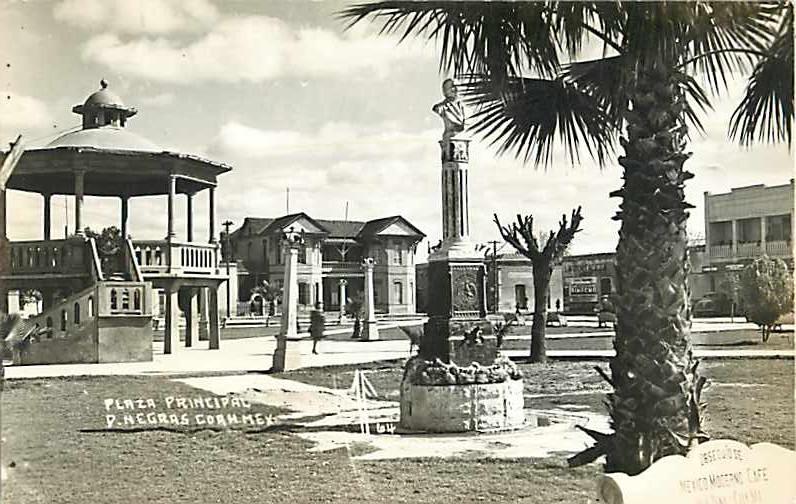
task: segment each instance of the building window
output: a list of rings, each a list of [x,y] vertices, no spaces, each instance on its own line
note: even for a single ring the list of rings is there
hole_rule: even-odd
[[[89,296],[88,301],[88,315],[89,319],[94,317],[94,300],[93,296]]]
[[[298,304],[303,305],[309,305],[309,288],[308,284],[304,282],[300,282],[298,285]]]
[[[298,248],[298,263],[301,264],[307,264],[307,248],[306,246],[302,246]]]
[[[396,304],[404,304],[403,297],[403,287],[401,281],[395,281],[393,285],[394,291],[394,298]]]
[[[268,245],[267,240],[263,240],[262,242],[263,252],[263,266],[264,268],[268,266],[268,258],[269,260],[268,251]]]
[[[761,220],[758,218],[754,218],[750,219],[737,220],[738,243],[759,243],[761,240]]]
[[[81,321],[80,314],[80,306],[78,302],[75,302],[73,308],[74,315],[73,319],[75,324],[80,324],[80,319]]]
[[[766,217],[766,241],[791,241],[791,215],[778,215],[776,216],[770,216]]]
[[[62,331],[66,331],[67,325],[67,314],[66,310],[61,310],[60,317],[60,330]]]
[[[722,222],[713,222],[709,224],[710,228],[710,245],[720,246],[723,245],[732,245],[732,221],[724,221]]]

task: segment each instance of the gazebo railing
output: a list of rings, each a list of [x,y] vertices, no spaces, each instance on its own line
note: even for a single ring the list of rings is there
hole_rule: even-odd
[[[71,238],[73,239],[26,241],[15,241],[10,243],[10,266],[11,274],[64,274],[89,273],[89,268],[88,260],[92,257],[87,248],[87,241],[81,238]]]
[[[170,245],[165,239],[160,241],[133,241],[133,247],[134,253],[141,272],[144,276],[151,275],[182,274],[191,274],[206,275],[215,274],[218,270],[218,246],[214,244],[193,243],[172,241]]]

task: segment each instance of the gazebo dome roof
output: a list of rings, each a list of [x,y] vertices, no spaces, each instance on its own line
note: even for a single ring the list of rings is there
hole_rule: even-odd
[[[46,147],[84,147],[97,149],[148,152],[160,152],[164,150],[151,141],[122,128],[110,126],[86,129],[65,133],[49,143]]]
[[[96,91],[89,96],[84,103],[84,107],[109,106],[114,106],[122,108],[125,106],[122,100],[115,94],[110,91],[106,88],[99,89],[101,90]]]
[[[101,126],[110,121],[116,120],[122,126],[124,126],[124,121],[137,113],[136,109],[132,107],[127,107],[121,99],[114,93],[108,90],[108,83],[104,78],[100,82],[100,89],[90,95],[83,104],[76,105],[72,110],[75,113],[83,116],[83,127],[86,128]],[[109,116],[107,118],[103,117],[102,121],[98,123],[98,117],[103,111],[108,111]]]

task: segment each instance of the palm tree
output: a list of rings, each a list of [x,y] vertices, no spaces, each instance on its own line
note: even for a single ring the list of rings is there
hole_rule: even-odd
[[[793,42],[792,7],[786,4],[747,2],[386,2],[351,6],[341,14],[353,24],[369,18],[381,23],[382,33],[424,37],[437,41],[441,49],[440,70],[466,80],[465,91],[475,108],[473,132],[491,140],[501,154],[508,152],[540,165],[550,163],[554,142],[559,140],[573,163],[583,149],[603,167],[618,143],[625,153],[617,158],[624,171],[624,186],[610,195],[622,199],[616,219],[622,221],[616,259],[617,293],[616,356],[610,361],[611,375],[604,374],[615,389],[607,402],[614,432],[610,435],[593,434],[598,444],[575,460],[584,463],[606,453],[605,470],[637,474],[662,456],[685,453],[693,444],[706,438],[701,427],[703,378],[699,375],[691,347],[686,222],[690,206],[684,199],[684,182],[694,176],[684,169],[689,124],[701,131],[700,114],[710,107],[710,96],[726,91],[729,74],[752,70],[746,93],[731,122],[730,134],[746,145],[755,140],[790,142],[793,116]],[[578,62],[584,48],[602,47],[603,58]]]

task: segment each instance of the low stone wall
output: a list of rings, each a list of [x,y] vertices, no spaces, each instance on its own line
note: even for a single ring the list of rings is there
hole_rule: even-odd
[[[403,429],[430,432],[456,432],[509,430],[523,427],[525,423],[523,389],[523,381],[510,379],[504,382],[487,384],[449,385],[436,386],[414,385],[407,380],[401,384],[400,424]]]

